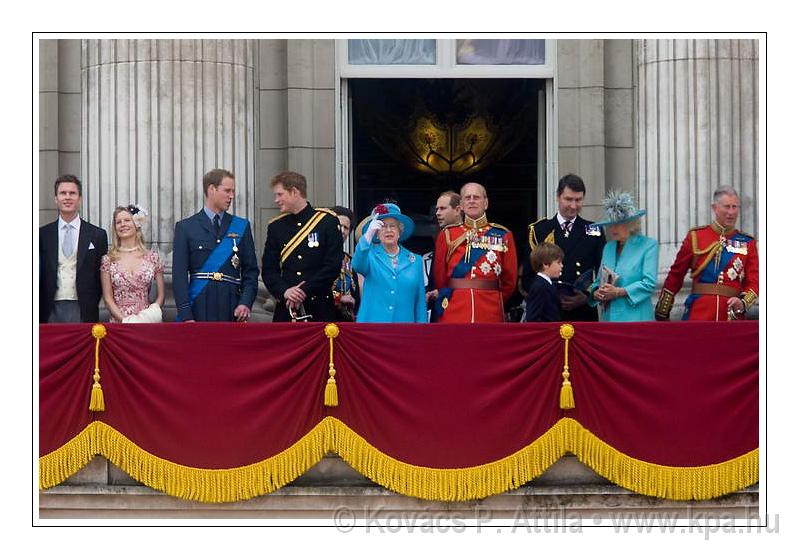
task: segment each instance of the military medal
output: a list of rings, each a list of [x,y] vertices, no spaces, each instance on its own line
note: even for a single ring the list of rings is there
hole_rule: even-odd
[[[237,243],[235,237],[233,240],[233,255],[231,261],[232,266],[236,269],[240,269],[240,259],[238,255],[238,251],[239,251]]]
[[[319,247],[318,234],[319,233],[309,233],[308,236],[308,242],[307,244],[309,248],[312,248]]]

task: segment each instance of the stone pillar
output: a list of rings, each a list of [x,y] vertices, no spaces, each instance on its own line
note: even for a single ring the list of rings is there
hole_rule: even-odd
[[[661,242],[660,268],[662,276],[671,264],[681,242],[689,228],[708,223],[712,218],[710,204],[713,191],[722,184],[732,185],[741,194],[740,228],[758,236],[758,42],[754,40],[682,40],[638,40],[638,155],[637,170],[639,199],[647,208],[646,233]]]
[[[203,203],[202,177],[205,172],[216,167],[230,169],[236,176],[236,197],[230,211],[251,219],[255,212],[255,151],[254,70],[256,62],[255,40],[96,40],[81,41],[82,121],[82,168],[84,190],[82,214],[90,221],[109,230],[114,206],[137,202],[151,214],[145,236],[160,252],[170,273],[174,222],[200,211]]]
[[[64,174],[81,175],[80,163],[81,127],[80,41],[72,39],[43,39],[38,41],[39,67],[39,224],[43,225],[56,219],[57,215],[54,199],[53,185],[56,178]]]
[[[587,189],[582,215],[589,219],[597,219],[600,214],[599,205],[605,194],[606,186],[605,107],[604,40],[557,40],[558,108],[558,177],[572,172],[582,177]],[[547,197],[546,216],[552,216],[557,208],[555,193]]]

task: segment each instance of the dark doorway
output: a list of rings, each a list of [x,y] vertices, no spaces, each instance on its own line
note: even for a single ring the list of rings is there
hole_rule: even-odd
[[[437,228],[433,212],[438,194],[447,189],[457,191],[465,182],[478,182],[487,188],[490,202],[488,214],[490,220],[508,227],[514,234],[519,253],[524,256],[527,243],[526,225],[537,218],[539,120],[538,107],[540,93],[544,90],[544,80],[526,79],[354,79],[349,81],[352,104],[352,153],[355,211],[359,220],[368,215],[374,205],[389,200],[397,202],[405,213],[414,218],[416,225],[415,235],[406,244],[413,252],[424,253],[432,249]]]

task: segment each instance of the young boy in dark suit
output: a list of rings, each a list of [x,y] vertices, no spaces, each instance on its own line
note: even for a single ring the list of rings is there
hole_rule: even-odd
[[[564,253],[561,248],[554,244],[545,242],[535,246],[531,252],[530,259],[532,270],[537,272],[530,284],[526,300],[526,322],[557,322],[561,320],[560,302],[554,282],[562,273]]]

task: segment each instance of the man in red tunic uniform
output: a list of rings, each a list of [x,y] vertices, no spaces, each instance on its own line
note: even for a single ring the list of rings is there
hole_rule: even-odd
[[[681,288],[687,271],[691,269],[692,291],[686,301],[683,319],[718,321],[741,319],[758,297],[758,254],[754,236],[736,230],[735,226],[739,212],[739,197],[735,190],[729,187],[722,187],[714,193],[712,207],[715,217],[713,224],[692,229],[685,238],[665,281],[655,310],[656,320],[668,320],[675,296]]]
[[[435,307],[441,323],[504,322],[504,303],[513,293],[517,280],[517,262],[516,249],[512,233],[505,227],[487,221],[488,196],[484,187],[476,183],[466,183],[461,190],[461,203],[465,216],[464,223],[448,226],[439,233],[436,242],[433,268],[434,280],[438,293]]]

